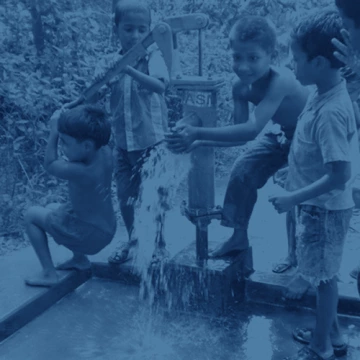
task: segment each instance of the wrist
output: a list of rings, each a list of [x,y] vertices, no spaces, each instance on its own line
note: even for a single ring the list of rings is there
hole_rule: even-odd
[[[199,142],[203,140],[202,137],[203,133],[202,135],[202,129],[199,127],[193,127],[194,133],[194,141],[199,141]]]
[[[290,199],[291,203],[295,206],[299,205],[303,200],[301,198],[301,194],[300,194],[296,192],[292,192],[294,193],[290,193]]]

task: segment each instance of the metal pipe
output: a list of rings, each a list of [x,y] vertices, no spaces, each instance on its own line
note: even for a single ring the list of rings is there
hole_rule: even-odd
[[[198,57],[198,64],[199,68],[198,70],[199,76],[201,76],[203,75],[202,66],[203,50],[202,47],[202,43],[203,41],[202,36],[203,34],[201,29],[199,29],[198,32],[198,52],[199,50]]]
[[[197,261],[202,262],[208,259],[208,223],[204,223],[200,221],[196,224],[196,257]]]

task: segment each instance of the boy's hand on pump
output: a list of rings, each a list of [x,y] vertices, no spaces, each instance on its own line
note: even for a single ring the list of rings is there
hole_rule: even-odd
[[[188,152],[192,150],[197,147],[200,143],[193,144],[196,140],[197,136],[197,128],[193,126],[185,124],[175,127],[173,132],[165,134],[165,138],[168,144],[169,149],[174,152],[178,153],[183,152]]]

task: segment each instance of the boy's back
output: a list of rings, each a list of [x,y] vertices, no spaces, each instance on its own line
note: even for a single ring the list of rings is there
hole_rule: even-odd
[[[101,148],[97,151],[96,155],[91,164],[87,165],[85,170],[86,176],[78,180],[69,180],[69,193],[71,203],[76,214],[80,219],[93,224],[104,230],[112,229],[115,226],[116,222],[111,199],[111,186],[113,166],[112,153],[111,149],[107,146]]]

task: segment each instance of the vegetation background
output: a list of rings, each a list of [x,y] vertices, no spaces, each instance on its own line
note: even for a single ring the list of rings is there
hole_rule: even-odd
[[[0,7],[0,186],[0,255],[27,244],[23,234],[22,218],[25,209],[33,204],[43,205],[64,200],[66,196],[66,188],[55,178],[47,175],[42,165],[48,133],[48,120],[53,111],[65,103],[76,98],[86,86],[90,84],[96,74],[107,65],[107,56],[117,51],[119,45],[114,34],[112,9],[116,0],[1,0]],[[232,76],[227,37],[231,25],[244,12],[268,17],[276,26],[278,34],[278,63],[285,64],[289,61],[288,36],[292,26],[304,13],[332,5],[333,0],[149,0],[153,13],[153,24],[165,17],[196,12],[207,13],[211,22],[205,33],[203,50],[204,66],[204,75],[218,76],[226,80],[227,85],[221,91],[218,111],[219,125],[225,125],[231,122],[232,105],[230,82]],[[182,69],[185,74],[197,74],[197,33],[181,34],[180,42]],[[229,173],[233,159],[243,148],[216,149],[216,177],[225,176]],[[170,107],[170,116],[178,117],[177,108]]]

